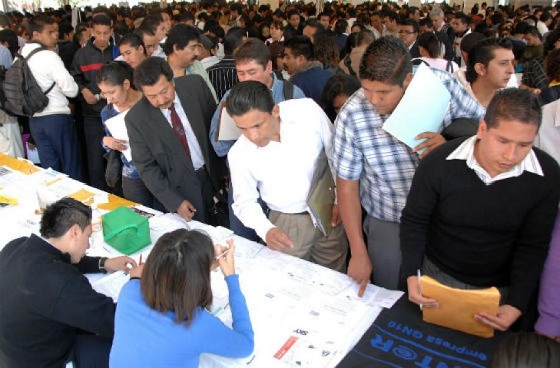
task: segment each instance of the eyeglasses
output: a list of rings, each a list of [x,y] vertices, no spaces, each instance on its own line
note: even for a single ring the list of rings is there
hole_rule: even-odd
[[[418,32],[412,31],[400,30],[399,29],[398,34],[402,34],[409,35],[417,33]]]

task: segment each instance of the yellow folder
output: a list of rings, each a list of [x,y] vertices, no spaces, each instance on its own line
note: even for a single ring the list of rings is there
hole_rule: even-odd
[[[494,329],[474,319],[475,313],[484,312],[493,315],[497,314],[499,306],[500,294],[499,290],[495,287],[473,290],[459,289],[446,286],[433,279],[428,276],[422,275],[420,282],[423,296],[437,300],[440,308],[423,308],[423,320],[427,322],[479,336],[488,338],[494,336]]]

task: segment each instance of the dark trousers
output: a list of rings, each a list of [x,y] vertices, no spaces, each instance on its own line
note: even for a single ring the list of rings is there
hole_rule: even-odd
[[[105,179],[105,172],[106,164],[104,156],[105,152],[102,146],[102,140],[105,134],[100,117],[90,116],[84,116],[83,119],[86,151],[86,155],[88,179],[87,183],[92,186],[101,190],[110,192],[110,189],[107,185]]]
[[[73,355],[72,359],[74,363],[74,368],[102,368],[109,367],[109,356],[113,339],[90,335],[76,335],[75,342],[73,348]]]
[[[198,208],[193,218],[195,220],[208,224],[210,223],[210,210],[212,206],[213,198],[214,187],[211,179],[207,170],[205,166],[204,166],[195,172],[201,188],[201,195],[203,206],[203,208]]]
[[[30,130],[36,145],[41,161],[43,168],[50,168],[66,174],[76,180],[83,181],[83,175],[77,135],[72,116],[68,114],[54,114],[46,116],[34,117],[29,119]]]
[[[122,186],[124,198],[143,205],[150,208],[161,211],[165,211],[164,210],[163,206],[148,189],[140,178],[137,179],[129,178],[123,175],[122,180]]]

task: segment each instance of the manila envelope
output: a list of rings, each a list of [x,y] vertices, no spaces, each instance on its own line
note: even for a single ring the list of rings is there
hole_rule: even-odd
[[[474,315],[479,312],[485,312],[493,315],[497,314],[499,306],[500,294],[498,289],[494,287],[485,289],[471,290],[453,288],[446,286],[427,276],[423,275],[421,278],[421,288],[423,296],[435,299],[439,302],[439,308],[423,308],[423,319],[424,321],[460,331],[470,334],[488,338],[494,336],[494,329],[475,320]]]

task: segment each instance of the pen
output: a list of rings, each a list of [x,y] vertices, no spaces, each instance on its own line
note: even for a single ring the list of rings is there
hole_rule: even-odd
[[[421,273],[420,269],[417,269],[417,273],[418,289],[421,295],[422,295],[422,291],[420,279],[421,279]],[[423,304],[420,303],[419,305],[421,312],[423,308]]]
[[[216,257],[215,259],[218,260],[223,257],[229,253],[230,249],[225,250],[224,252],[217,256]]]
[[[143,264],[142,263],[142,255],[141,253],[139,260],[139,265]]]

